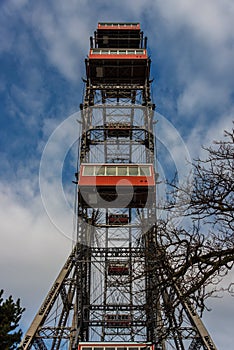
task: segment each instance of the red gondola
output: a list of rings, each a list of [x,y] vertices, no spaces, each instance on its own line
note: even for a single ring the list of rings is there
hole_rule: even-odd
[[[150,61],[148,57],[146,49],[141,49],[135,48],[127,49],[94,48],[90,50],[88,59],[86,61],[86,66],[87,78],[94,84],[102,83],[105,84],[140,84],[144,85],[146,81],[149,74],[150,65]]]
[[[131,124],[129,123],[105,123],[104,126],[106,130],[108,138],[109,137],[129,137],[131,133]]]
[[[100,48],[141,48],[142,34],[140,30],[140,23],[111,23],[109,22],[105,23],[101,22],[103,23],[98,23],[98,27],[95,33],[95,47]],[[93,45],[90,46],[93,47]]]
[[[140,208],[150,206],[155,195],[155,181],[153,164],[83,164],[80,167],[80,172],[78,182],[78,189],[80,199],[85,207],[114,208],[123,208],[131,207]]]
[[[108,29],[115,30],[140,30],[140,23],[135,22],[123,23],[119,22],[121,23],[102,22],[99,22],[98,25],[98,30],[110,30]]]
[[[129,223],[129,218],[127,214],[110,214],[108,218],[108,223],[111,225],[124,225]]]
[[[95,49],[91,49],[90,48],[89,59],[94,59],[101,60],[106,59],[111,60],[109,59],[120,60],[129,60],[127,59],[136,60],[139,64],[139,59],[143,59],[145,60],[148,58],[146,49],[117,49],[93,48]]]
[[[131,322],[131,318],[129,314],[106,314],[105,317],[105,319],[107,327],[112,328],[125,328],[130,326]]]
[[[79,350],[154,350],[154,345],[150,343],[130,342],[79,342],[78,349]]]
[[[124,261],[110,261],[108,265],[108,275],[112,276],[116,276],[129,275],[129,263]]]

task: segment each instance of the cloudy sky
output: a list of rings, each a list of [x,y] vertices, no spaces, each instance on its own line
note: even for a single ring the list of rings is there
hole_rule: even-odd
[[[181,149],[192,158],[201,155],[201,145],[207,145],[222,137],[224,129],[230,129],[234,110],[234,2],[230,0],[99,0],[43,0],[39,1],[19,0],[1,0],[0,5],[0,108],[1,115],[0,148],[1,165],[0,170],[0,220],[1,224],[0,269],[1,288],[16,298],[20,297],[26,310],[20,327],[26,330],[64,262],[72,247],[73,227],[72,203],[74,199],[74,188],[71,183],[76,166],[75,162],[66,161],[69,148],[74,142],[78,128],[76,120],[83,94],[83,84],[81,78],[85,76],[84,61],[89,49],[89,38],[96,28],[98,21],[139,22],[148,39],[149,53],[152,59],[153,97],[157,110],[170,126],[164,134],[166,146],[176,162],[181,158]],[[225,295],[224,299],[212,300],[213,311],[205,316],[206,326],[210,331],[219,349],[230,349],[234,341],[233,328],[233,299]],[[180,136],[180,143],[173,142],[176,131]],[[65,196],[61,185],[61,176],[65,179]],[[163,130],[163,120],[158,128]]]

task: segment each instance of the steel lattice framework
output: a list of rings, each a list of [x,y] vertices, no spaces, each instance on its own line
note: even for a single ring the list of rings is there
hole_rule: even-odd
[[[161,350],[172,349],[217,349],[190,301],[184,298],[179,285],[173,280],[162,288],[165,279],[170,273],[171,266],[165,264],[165,255],[157,240],[156,207],[156,189],[157,174],[155,168],[155,142],[153,128],[153,115],[155,107],[151,100],[150,89],[150,60],[147,54],[146,41],[138,23],[99,23],[98,28],[90,42],[90,53],[85,62],[86,68],[85,93],[81,109],[82,135],[80,139],[79,156],[79,166],[76,179],[78,198],[76,211],[77,225],[77,242],[21,343],[21,349],[78,349],[79,342],[94,343],[116,342],[125,348],[132,342],[150,344]],[[148,166],[152,166],[155,181],[153,191],[147,190],[147,184],[143,187],[122,185],[120,174],[143,171]],[[105,186],[87,186],[83,189],[81,180],[86,171],[88,176],[102,176]],[[118,177],[119,185],[114,189],[108,184],[107,175]],[[172,311],[166,307],[174,299],[178,300],[176,309]],[[146,184],[148,174],[144,173],[143,177]]]

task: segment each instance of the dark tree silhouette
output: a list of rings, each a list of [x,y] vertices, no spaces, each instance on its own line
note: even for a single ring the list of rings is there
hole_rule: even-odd
[[[196,218],[200,218],[204,219],[221,233],[223,233],[225,237],[233,238],[234,226],[234,145],[234,128],[231,132],[225,131],[225,136],[226,140],[215,142],[216,147],[210,147],[206,149],[208,156],[205,160],[198,159],[194,165],[194,182],[189,204],[188,206],[189,214]]]
[[[21,339],[22,331],[17,329],[19,325],[19,321],[25,309],[20,306],[20,298],[15,303],[11,295],[5,301],[2,297],[4,292],[2,289],[0,292],[0,349],[3,350],[16,349]]]
[[[206,299],[212,295],[217,295],[225,290],[234,295],[233,282],[224,287],[221,283],[234,264],[234,128],[230,131],[225,131],[225,138],[221,141],[216,141],[212,147],[204,148],[208,155],[203,159],[198,159],[193,162],[193,180],[181,185],[170,183],[172,190],[169,195],[171,199],[169,204],[164,208],[168,214],[166,219],[157,221],[158,267],[162,266],[157,272],[161,279],[161,288],[170,287],[172,281],[176,281],[182,292],[184,300],[188,297],[200,313],[204,310]],[[164,298],[165,309],[170,309],[171,314],[175,309],[179,298]],[[183,217],[183,221],[179,220]]]

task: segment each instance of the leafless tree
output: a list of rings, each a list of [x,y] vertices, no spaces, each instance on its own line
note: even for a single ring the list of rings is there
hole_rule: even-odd
[[[198,159],[193,162],[193,182],[188,181],[185,185],[178,185],[174,182],[170,184],[172,190],[170,194],[171,201],[164,209],[169,213],[166,219],[157,222],[158,265],[164,273],[156,272],[160,275],[162,289],[170,285],[173,280],[180,286],[184,298],[188,297],[200,312],[204,311],[206,298],[212,295],[217,295],[225,290],[234,295],[233,282],[225,287],[221,283],[223,279],[232,268],[234,263],[234,128],[230,131],[226,131],[224,140],[214,142],[213,146],[204,149],[208,155],[203,159]],[[184,220],[179,224],[178,216],[183,216]],[[172,310],[176,303],[176,299],[171,307]]]

